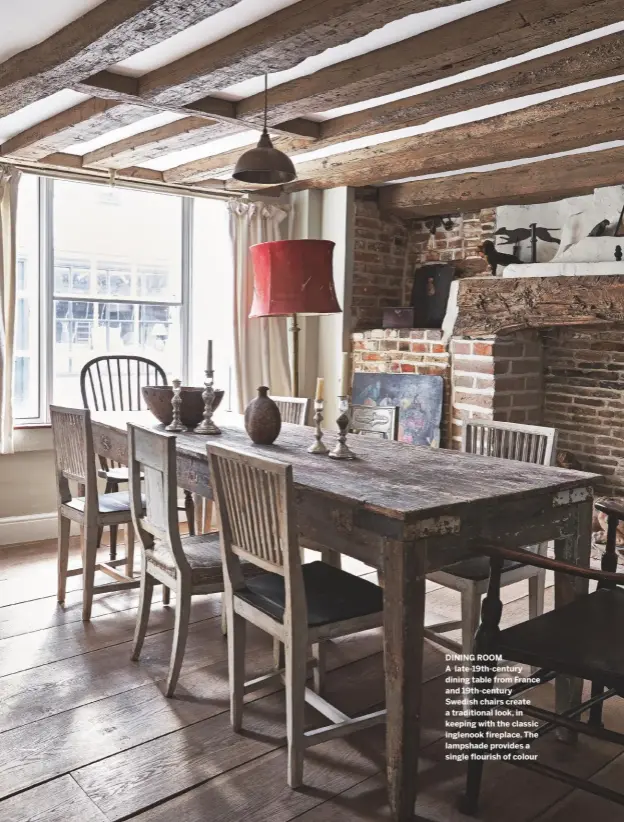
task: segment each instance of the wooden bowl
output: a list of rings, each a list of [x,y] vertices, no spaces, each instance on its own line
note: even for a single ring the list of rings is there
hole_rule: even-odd
[[[174,389],[170,386],[142,386],[142,394],[148,408],[161,423],[168,425],[172,422],[173,416],[172,401]],[[181,393],[182,402],[181,407],[181,423],[187,427],[192,428],[199,424],[203,420],[204,404],[202,397],[204,387],[181,386]],[[213,409],[218,407],[224,395],[224,390],[216,390]]]

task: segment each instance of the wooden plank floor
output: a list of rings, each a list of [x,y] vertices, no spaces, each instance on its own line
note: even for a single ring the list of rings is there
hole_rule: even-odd
[[[92,623],[83,626],[80,617],[81,577],[69,578],[72,589],[62,610],[55,601],[55,543],[0,548],[0,822],[104,822],[130,819],[142,822],[205,822],[208,818],[224,822],[362,822],[388,819],[383,780],[384,755],[383,728],[375,728],[310,749],[306,762],[304,789],[292,792],[285,784],[284,699],[280,691],[257,692],[249,697],[242,734],[231,733],[228,716],[226,647],[220,631],[220,597],[211,595],[194,599],[188,646],[176,699],[168,700],[161,694],[170,652],[174,610],[155,599],[141,662],[132,664],[129,657],[138,597],[136,591],[95,596]],[[586,822],[590,818],[611,822],[623,819],[622,807],[498,762],[486,768],[480,818],[485,822]],[[422,755],[419,769],[421,788],[416,810],[419,822],[469,822],[455,807],[463,784],[463,766],[445,761],[443,739],[443,652],[428,644],[425,657]],[[384,701],[380,631],[371,631],[331,643],[328,697],[350,714],[365,712]],[[572,749],[548,737],[539,742],[545,760],[620,791],[624,782],[624,757],[614,745],[584,738]],[[428,584],[427,621],[431,623],[457,617],[459,602],[456,593]],[[272,657],[269,638],[252,629],[248,641],[248,673],[266,671]],[[504,588],[504,622],[510,624],[527,616],[526,582]],[[624,731],[624,703],[616,698],[605,705],[607,726]],[[553,688],[546,685],[534,694],[537,703],[552,706]],[[344,565],[354,573],[370,574],[370,568],[347,560]],[[311,708],[308,717],[310,726],[323,723]],[[552,588],[548,587],[546,602],[552,608]]]

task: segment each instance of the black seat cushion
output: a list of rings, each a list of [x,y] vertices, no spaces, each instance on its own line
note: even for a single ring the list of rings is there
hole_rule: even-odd
[[[496,644],[496,649],[505,659],[554,670],[587,679],[599,679],[609,687],[624,688],[624,644],[621,639],[624,628],[624,588],[601,589],[545,614],[501,631]]]
[[[302,565],[303,577],[308,609],[308,626],[315,627],[380,612],[383,608],[383,597],[381,589],[373,583],[320,561]],[[285,607],[285,579],[279,574],[262,574],[247,581],[246,589],[235,592],[237,596],[277,620],[282,621]]]
[[[477,581],[488,579],[490,572],[490,559],[485,556],[480,556],[467,559],[443,568],[443,572],[465,579]],[[514,569],[520,567],[521,563],[509,561],[505,561],[503,565],[503,572],[509,571]]]

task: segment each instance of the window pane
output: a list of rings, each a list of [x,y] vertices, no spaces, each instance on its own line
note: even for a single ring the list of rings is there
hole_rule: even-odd
[[[55,180],[54,195],[55,339],[53,357],[53,398],[66,404],[81,403],[78,377],[82,366],[93,357],[109,354],[141,355],[154,360],[164,368],[170,379],[181,374],[181,314],[178,305],[136,304],[141,300],[175,303],[181,301],[181,197]]]
[[[155,361],[164,368],[170,380],[181,373],[181,339],[180,310],[178,306],[172,306],[118,303],[100,303],[54,300],[55,336],[53,367],[53,397],[67,405],[82,405],[79,384],[79,374],[84,364],[94,357],[110,354],[139,355]]]
[[[181,298],[181,198],[162,194],[65,181],[54,181],[54,240],[55,296],[86,296],[179,302]]]
[[[29,174],[23,174],[19,182],[17,221],[17,261],[15,338],[13,416],[19,420],[37,419],[39,415],[39,247],[38,220],[38,178]]]
[[[229,234],[229,218],[227,204],[222,201],[206,199],[195,199],[194,206],[192,257],[191,314],[191,326],[193,330],[189,376],[191,384],[202,385],[206,365],[207,339],[213,339],[215,386],[226,391],[223,408],[235,409],[234,363],[233,330],[234,326],[233,307],[233,265]]]

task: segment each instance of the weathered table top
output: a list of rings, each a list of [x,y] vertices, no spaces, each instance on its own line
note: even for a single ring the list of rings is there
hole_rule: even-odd
[[[224,412],[217,421],[223,432],[222,436],[208,436],[189,433],[177,434],[177,449],[179,453],[205,460],[207,443],[214,442],[246,452],[292,463],[295,484],[335,498],[353,500],[368,509],[391,517],[409,520],[437,514],[468,505],[496,503],[579,487],[586,487],[598,479],[597,475],[551,467],[543,467],[512,460],[475,456],[452,450],[430,448],[354,435],[349,437],[350,445],[359,458],[352,461],[331,460],[327,457],[309,454],[306,449],[313,441],[313,429],[285,423],[276,442],[270,446],[257,446],[251,442],[238,415]],[[92,412],[92,421],[125,432],[127,422],[163,430],[150,412]],[[325,442],[331,448],[335,441],[334,433],[326,433]]]

